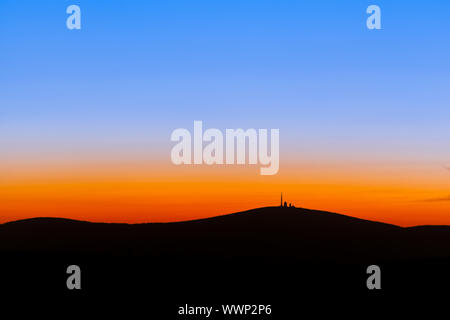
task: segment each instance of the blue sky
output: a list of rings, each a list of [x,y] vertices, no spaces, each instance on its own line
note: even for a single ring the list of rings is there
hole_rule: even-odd
[[[20,1],[0,0],[0,144],[5,152],[37,150],[44,152],[75,148],[93,149],[117,145],[123,148],[171,148],[169,138],[172,130],[179,127],[191,128],[194,120],[203,120],[206,127],[229,128],[280,128],[283,149],[338,157],[343,151],[352,156],[422,159],[433,162],[450,162],[449,131],[450,71],[450,3],[446,1],[124,1]],[[380,5],[382,12],[382,30],[369,31],[366,27],[366,7],[371,4]],[[66,7],[72,4],[80,5],[82,14],[82,30],[66,29]]]

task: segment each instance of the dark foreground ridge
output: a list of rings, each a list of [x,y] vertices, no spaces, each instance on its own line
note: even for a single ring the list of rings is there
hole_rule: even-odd
[[[134,224],[94,223],[58,218],[36,218],[0,224],[0,253],[3,258],[0,271],[4,277],[2,285],[19,292],[41,290],[69,295],[105,296],[109,294],[145,297],[161,303],[161,308],[171,308],[189,301],[220,303],[244,303],[240,299],[255,303],[278,303],[287,309],[300,298],[305,302],[317,296],[344,294],[358,295],[358,299],[378,293],[366,289],[367,267],[373,264],[380,266],[382,273],[382,294],[437,292],[450,284],[448,272],[450,265],[450,226],[428,226],[405,228],[393,225],[359,219],[334,213],[298,208],[265,207],[222,216],[185,222]],[[66,267],[72,264],[80,265],[83,275],[83,288],[78,293],[66,289]],[[296,296],[290,294],[291,289],[297,291]]]
[[[10,222],[0,225],[0,250],[5,251],[68,252],[91,254],[113,253],[117,255],[193,257],[194,256],[226,259],[235,257],[284,258],[309,261],[360,262],[378,259],[386,260],[435,258],[450,257],[450,226],[423,226],[404,228],[389,224],[365,220],[334,213],[300,208],[264,207],[241,212],[209,218],[182,222],[166,223],[125,224],[117,223],[95,223],[59,218],[34,218]]]

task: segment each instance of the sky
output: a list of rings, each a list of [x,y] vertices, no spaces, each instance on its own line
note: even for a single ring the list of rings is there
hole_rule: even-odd
[[[252,1],[136,1],[20,1],[0,0],[0,222],[39,216],[56,216],[93,221],[124,222],[176,221],[211,216],[268,205],[279,205],[280,192],[297,206],[331,211],[406,226],[422,224],[450,224],[450,133],[448,129],[450,93],[450,26],[448,1]],[[280,132],[280,171],[274,176],[259,176],[259,166],[175,166],[170,162],[171,132],[177,128],[193,129],[193,120],[202,120],[205,128],[278,128]],[[66,8],[73,3],[81,7],[81,30],[68,30]],[[371,3],[381,7],[381,30],[368,30],[366,9]]]

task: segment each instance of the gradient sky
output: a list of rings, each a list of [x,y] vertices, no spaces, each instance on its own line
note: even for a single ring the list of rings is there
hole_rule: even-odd
[[[298,206],[335,211],[355,216],[405,225],[450,224],[450,134],[450,26],[448,1],[236,1],[36,1],[0,0],[0,222],[38,216],[55,216],[96,221],[136,222],[172,221],[203,217],[261,206],[278,204],[280,190]],[[259,166],[230,167],[220,166],[173,166],[170,161],[170,133],[179,126],[192,130],[193,120],[202,120],[205,128],[280,128],[280,172],[275,176],[259,176]],[[366,28],[366,7],[371,4],[380,5],[382,12],[382,30],[371,31]],[[66,9],[71,3],[81,6],[82,30],[68,30]]]

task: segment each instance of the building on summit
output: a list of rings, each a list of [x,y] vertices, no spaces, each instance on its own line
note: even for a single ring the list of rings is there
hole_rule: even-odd
[[[289,207],[286,201],[283,204],[283,196],[281,192],[281,196],[280,207],[285,208],[295,208],[294,204],[293,206],[292,203],[289,203]]]

